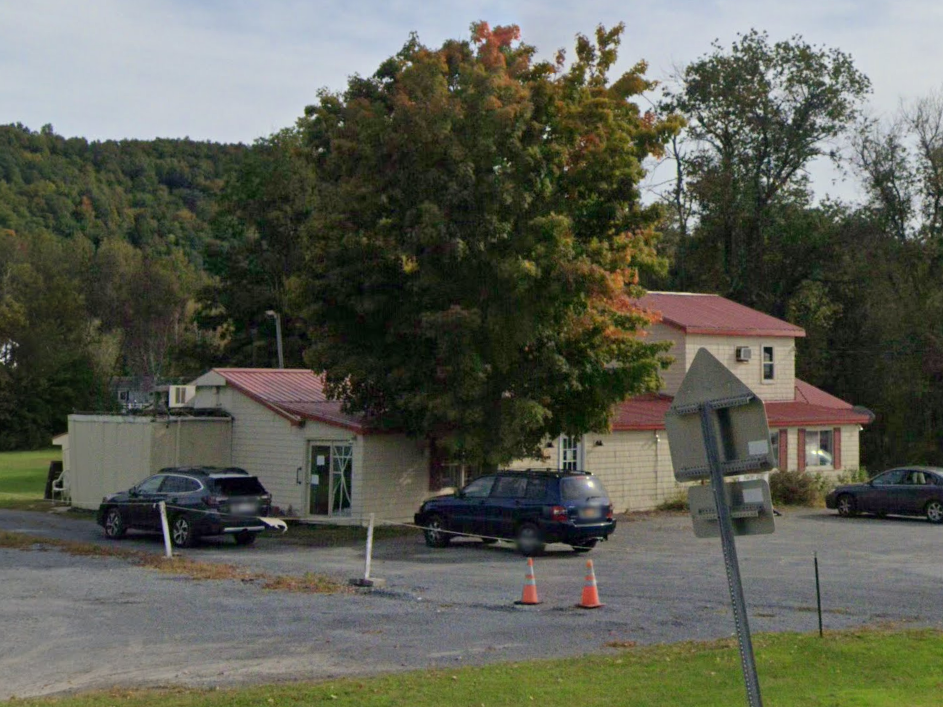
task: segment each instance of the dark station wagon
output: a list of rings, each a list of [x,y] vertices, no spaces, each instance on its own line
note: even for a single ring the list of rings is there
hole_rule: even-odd
[[[165,501],[171,540],[177,547],[191,546],[199,536],[231,534],[238,545],[249,545],[267,527],[260,517],[270,514],[271,497],[257,478],[240,468],[194,467],[164,468],[127,491],[111,495],[103,499],[96,520],[104,529],[107,537],[116,539],[124,536],[129,529],[156,532],[162,532],[158,502]]]
[[[432,547],[445,547],[458,533],[480,537],[486,544],[500,539],[515,540],[522,554],[529,555],[541,553],[546,544],[556,542],[569,544],[578,552],[591,550],[600,539],[606,540],[616,527],[609,495],[600,480],[586,471],[528,470],[503,471],[476,479],[451,496],[442,496],[425,501],[415,516],[415,523],[424,528],[426,544]]]

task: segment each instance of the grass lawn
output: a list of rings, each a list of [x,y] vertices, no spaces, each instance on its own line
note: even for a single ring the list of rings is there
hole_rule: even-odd
[[[51,448],[43,450],[22,452],[0,452],[0,507],[13,508],[26,508],[40,504],[48,508],[48,502],[42,502],[50,460],[61,460],[61,448]]]
[[[54,704],[58,707],[297,707],[326,703],[336,707],[469,707],[513,705],[639,707],[671,705],[728,707],[747,704],[736,643],[729,641],[649,647],[616,647],[609,654],[584,658],[405,673],[374,678],[334,680],[317,683],[284,683],[240,689],[194,690],[116,690],[41,700],[16,700],[18,706]],[[940,704],[943,681],[939,667],[943,658],[943,633],[931,630],[895,631],[867,630],[826,634],[824,641],[816,635],[780,634],[757,636],[755,642],[763,700],[767,707],[896,706],[920,707]]]

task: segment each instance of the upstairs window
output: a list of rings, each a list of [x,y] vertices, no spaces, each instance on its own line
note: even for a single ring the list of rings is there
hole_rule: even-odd
[[[774,346],[762,346],[762,382],[769,382],[775,379]]]

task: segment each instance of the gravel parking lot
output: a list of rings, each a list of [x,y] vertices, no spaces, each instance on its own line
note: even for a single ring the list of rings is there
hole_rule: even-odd
[[[535,562],[538,591],[544,603],[537,607],[514,607],[523,585],[525,562],[509,545],[484,546],[476,541],[461,541],[446,549],[427,549],[418,535],[381,541],[376,544],[372,575],[386,579],[385,588],[364,593],[331,596],[264,591],[256,584],[231,581],[197,582],[139,568],[122,560],[71,556],[58,551],[0,549],[0,634],[0,699],[99,687],[179,684],[209,686],[289,679],[312,679],[396,670],[571,655],[608,650],[607,642],[649,643],[725,637],[734,632],[719,540],[695,540],[686,515],[658,515],[623,520],[612,539],[587,555],[577,555],[565,546],[554,546]],[[943,566],[939,550],[942,528],[917,519],[840,519],[825,510],[794,510],[778,520],[774,535],[737,539],[751,624],[754,631],[816,631],[813,552],[819,555],[826,629],[888,622],[940,626]],[[263,538],[254,546],[237,548],[228,540],[209,539],[185,552],[190,558],[238,564],[276,574],[324,573],[345,579],[363,574],[363,547],[308,548]],[[82,541],[105,542],[94,523],[46,514],[0,511],[0,529]],[[578,610],[586,557],[593,558],[603,609]],[[162,552],[161,539],[135,535],[117,546]]]

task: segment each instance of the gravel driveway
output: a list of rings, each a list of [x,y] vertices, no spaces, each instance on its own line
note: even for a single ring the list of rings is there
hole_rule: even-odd
[[[58,551],[0,549],[0,635],[0,699],[101,687],[183,684],[209,686],[289,679],[314,679],[425,667],[442,667],[605,651],[609,642],[655,643],[729,636],[734,632],[719,540],[695,540],[687,516],[659,515],[622,521],[612,539],[587,555],[577,555],[565,546],[554,546],[534,563],[541,606],[515,608],[523,584],[526,562],[508,545],[484,546],[476,541],[461,541],[446,549],[428,549],[416,535],[376,543],[372,575],[386,579],[385,588],[366,593],[327,596],[264,591],[258,585],[231,581],[197,582],[137,567],[122,560],[72,556]],[[840,519],[825,510],[795,510],[778,519],[776,534],[737,539],[751,624],[754,631],[816,631],[813,552],[819,555],[826,629],[890,622],[939,626],[943,568],[939,550],[943,528],[915,519]],[[184,553],[194,559],[232,563],[275,574],[323,573],[346,579],[363,574],[363,547],[307,548],[262,538],[254,546],[236,548],[229,540],[208,540]],[[100,529],[91,522],[46,514],[0,511],[0,529],[104,543]],[[593,559],[603,608],[593,611],[578,610],[586,557]],[[136,535],[117,546],[162,553],[160,538]]]

